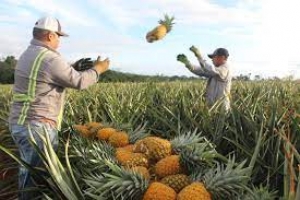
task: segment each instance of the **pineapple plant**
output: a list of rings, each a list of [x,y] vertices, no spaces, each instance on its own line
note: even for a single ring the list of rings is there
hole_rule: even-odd
[[[174,24],[174,17],[170,17],[167,15],[165,15],[163,19],[158,22],[160,25],[156,27],[152,30],[147,33],[146,38],[147,42],[152,43],[156,41],[160,40],[166,36],[166,34],[170,32],[171,31]]]
[[[161,180],[161,184],[162,183],[172,188],[178,193],[184,188],[192,183],[191,182],[190,178],[187,175],[183,174],[175,174],[177,175],[173,175],[167,176]]]
[[[145,194],[143,198],[143,200],[176,200],[177,195],[175,191],[170,187],[161,183],[157,182],[152,182],[154,183],[151,183]]]
[[[179,174],[182,172],[182,168],[181,168],[179,160],[179,156],[177,155],[173,155],[165,158],[156,163],[155,168],[155,173],[159,178],[163,178],[170,175],[174,175]]]

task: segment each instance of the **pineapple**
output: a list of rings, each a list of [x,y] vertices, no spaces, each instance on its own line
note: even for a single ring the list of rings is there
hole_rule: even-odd
[[[156,41],[160,40],[166,36],[166,34],[170,32],[174,23],[174,17],[170,17],[167,15],[166,14],[164,20],[159,20],[159,23],[160,25],[156,27],[152,30],[147,33],[146,38],[147,42],[152,43]]]
[[[202,183],[195,182],[188,186],[182,189],[180,193],[178,195],[177,200],[210,200],[212,199],[210,194],[206,189]]]
[[[175,191],[171,188],[161,183],[157,182],[152,182],[144,195],[143,200],[176,200],[177,195]]]
[[[140,153],[132,153],[130,158],[124,163],[125,166],[132,167],[139,166],[148,167],[148,161],[145,155]]]
[[[152,161],[157,161],[162,159],[170,155],[171,155],[172,148],[171,150],[171,144],[168,140],[162,139],[158,137],[148,137],[138,141],[135,145],[134,150],[134,152],[139,153],[143,153]]]
[[[123,147],[129,144],[129,137],[127,133],[123,132],[116,132],[112,134],[109,138],[108,142],[113,146],[117,148],[119,147]]]
[[[118,150],[123,150],[128,152],[132,152],[133,154],[133,151],[134,145],[129,145],[122,147],[116,149]]]
[[[136,166],[129,169],[143,176],[145,179],[150,180],[151,177],[149,172],[147,168],[142,166]]]
[[[215,168],[210,169],[202,176],[196,176],[195,182],[188,186],[182,189],[178,195],[178,200],[200,200],[223,199],[236,199],[240,194],[243,189],[247,189],[246,183],[249,178],[247,175],[249,174],[249,168],[243,168],[245,161],[234,168],[234,160],[230,160],[225,168],[223,165],[217,164]]]
[[[156,162],[155,169],[155,173],[158,177],[163,178],[170,175],[174,175],[179,174],[182,172],[182,168],[181,168],[179,160],[179,156],[177,155],[171,155],[173,156],[169,156],[161,160],[157,163]]]
[[[108,141],[109,137],[114,133],[117,132],[116,129],[112,128],[104,128],[99,130],[98,129],[96,137],[101,140],[103,140]]]
[[[181,191],[180,190],[187,186],[191,184],[191,180],[190,179],[187,175],[183,174],[176,174],[178,175],[173,175],[167,176],[161,180],[162,183],[169,186],[170,187],[174,189],[177,193]]]
[[[86,125],[90,131],[93,135],[97,135],[96,134],[101,127],[102,129],[103,125],[101,123],[97,122],[90,122],[86,124]]]
[[[123,165],[129,160],[130,160],[133,153],[131,152],[129,152],[121,148],[118,148],[117,150],[116,148],[115,157],[118,161],[119,162],[121,162],[119,163]]]
[[[73,126],[76,131],[80,133],[79,134],[83,137],[87,138],[92,137],[92,133],[90,131],[87,127],[88,126],[82,125],[75,125]]]

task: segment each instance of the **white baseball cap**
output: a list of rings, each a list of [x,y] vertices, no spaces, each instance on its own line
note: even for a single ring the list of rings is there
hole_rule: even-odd
[[[47,16],[47,17],[40,18],[35,24],[34,28],[36,28],[51,31],[56,33],[60,36],[69,36],[69,35],[61,31],[61,26],[58,20],[55,18]]]

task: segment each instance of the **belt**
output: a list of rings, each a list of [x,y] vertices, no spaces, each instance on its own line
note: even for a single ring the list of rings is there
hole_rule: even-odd
[[[49,124],[54,128],[58,127],[57,126],[57,123],[53,120],[51,120],[46,118],[43,118],[36,120],[43,123],[48,123]]]

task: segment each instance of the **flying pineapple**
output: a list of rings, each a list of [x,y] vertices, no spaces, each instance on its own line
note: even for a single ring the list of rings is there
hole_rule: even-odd
[[[175,22],[173,22],[175,18],[173,17],[169,17],[167,14],[166,16],[165,14],[164,19],[159,20],[159,22],[158,22],[160,25],[154,28],[154,29],[147,33],[146,38],[147,42],[152,43],[156,41],[160,40],[166,36],[166,34],[170,32],[174,23]]]

